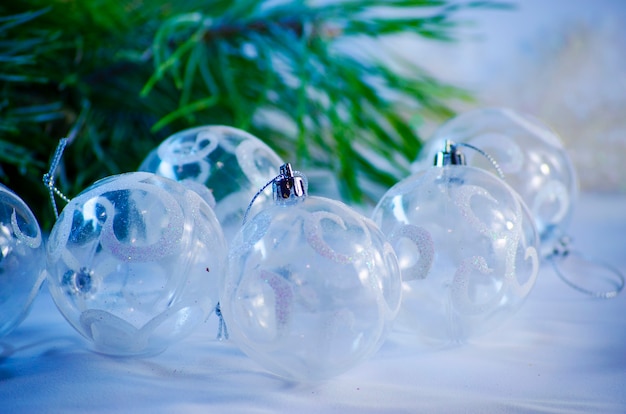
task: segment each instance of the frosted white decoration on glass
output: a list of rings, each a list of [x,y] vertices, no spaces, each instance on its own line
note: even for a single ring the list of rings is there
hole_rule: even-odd
[[[540,237],[542,254],[546,255],[552,252],[557,239],[565,235],[566,229],[569,224],[578,191],[578,180],[571,160],[557,134],[538,120],[509,109],[497,108],[485,108],[467,112],[458,116],[443,124],[425,144],[413,166],[413,172],[432,166],[435,154],[442,149],[445,140],[470,144],[483,150],[494,158],[504,173],[506,182],[519,194],[531,211]],[[469,149],[464,152],[468,165],[495,172],[492,163],[480,154]]]
[[[225,268],[227,246],[220,226],[212,209],[201,197],[178,182],[145,172],[137,172],[108,177],[95,183],[76,197],[65,207],[51,231],[47,250],[48,286],[57,307],[74,328],[90,341],[97,352],[116,355],[148,355],[157,353],[189,334],[216,306],[219,294],[219,281]]]
[[[278,174],[279,167],[284,163],[275,152],[258,138],[242,130],[226,126],[212,125],[193,128],[181,131],[165,139],[142,163],[139,170],[149,172],[182,182],[201,195],[214,209],[223,229],[226,239],[230,241],[241,225],[242,219],[249,202],[257,190]],[[272,197],[271,190],[267,189],[255,203],[253,212],[259,211]],[[199,189],[194,183],[202,185],[206,190]]]
[[[399,306],[401,290],[399,269],[395,253],[383,234],[372,221],[339,202],[321,197],[305,196],[289,204],[277,204],[264,209],[245,223],[231,244],[228,275],[225,280],[220,303],[231,337],[244,352],[274,374],[293,380],[321,380],[345,372],[375,352],[386,337]]]
[[[27,315],[45,277],[45,251],[40,228],[37,220],[25,202],[8,188],[0,184],[0,337],[9,333],[18,326]]]
[[[481,169],[459,165],[450,165],[443,167],[432,167],[413,174],[392,187],[381,199],[372,214],[373,220],[390,239],[397,254],[402,274],[402,302],[397,321],[398,327],[416,334],[422,342],[437,345],[462,342],[495,328],[519,309],[536,281],[539,265],[537,232],[527,207],[507,184],[494,175]]]

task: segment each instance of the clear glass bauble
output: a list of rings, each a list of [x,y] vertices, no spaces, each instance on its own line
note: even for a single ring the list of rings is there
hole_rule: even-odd
[[[483,108],[464,113],[443,124],[425,144],[412,168],[413,172],[432,166],[435,154],[443,149],[445,140],[473,145],[493,157],[503,172],[505,181],[521,196],[533,215],[541,241],[542,255],[551,253],[557,240],[564,235],[571,218],[578,191],[578,180],[571,160],[557,134],[537,119],[509,109],[499,108]],[[493,165],[489,160],[479,153],[470,149],[463,150],[466,157],[467,164],[495,172]]]
[[[402,274],[402,303],[397,321],[397,327],[417,334],[422,343],[439,346],[461,342],[493,329],[517,311],[535,283],[539,265],[537,234],[532,217],[518,195],[505,183],[493,174],[474,167],[452,165],[444,167],[432,167],[409,176],[388,190],[372,212],[373,220],[388,237],[396,252]]]
[[[371,220],[357,213],[342,203],[328,198],[309,196],[288,205],[275,205],[261,211],[244,225],[231,244],[228,275],[224,281],[220,304],[232,339],[248,355],[274,374],[291,380],[312,381],[328,378],[345,372],[375,352],[386,337],[399,305],[401,289],[401,281],[396,256],[384,236]]]
[[[236,128],[225,126],[212,125],[193,128],[181,131],[169,137],[150,153],[138,169],[183,182],[204,197],[213,208],[222,227],[226,238],[229,242],[241,226],[243,215],[257,190],[277,175],[280,166],[284,163],[271,148],[255,136]],[[269,188],[257,198],[253,212],[260,210],[273,197]]]
[[[22,322],[27,315],[45,277],[45,249],[39,224],[32,212],[25,202],[13,192],[6,187],[0,184],[0,337],[6,335]]]
[[[163,351],[167,346],[187,335],[212,312],[218,301],[220,276],[226,265],[227,245],[214,212],[201,197],[178,182],[145,172],[136,172],[108,177],[95,183],[77,196],[66,206],[52,229],[47,246],[48,285],[55,303],[63,315],[75,329],[92,342],[95,351],[115,355],[149,355]]]

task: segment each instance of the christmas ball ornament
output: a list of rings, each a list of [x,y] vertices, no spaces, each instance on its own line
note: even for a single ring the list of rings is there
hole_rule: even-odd
[[[181,131],[164,140],[142,163],[139,170],[150,172],[184,183],[204,197],[212,206],[221,224],[227,240],[231,239],[235,232],[240,228],[243,215],[249,201],[254,195],[257,189],[277,175],[279,169],[283,162],[273,150],[259,139],[244,131],[229,126],[203,126]],[[271,191],[259,195],[259,209],[272,198]]]
[[[178,182],[145,172],[135,172],[108,177],[97,182],[70,201],[60,215],[51,232],[47,246],[48,285],[55,303],[63,315],[75,329],[92,342],[95,351],[115,355],[150,355],[164,350],[167,346],[189,334],[198,323],[204,321],[217,304],[220,274],[224,271],[227,248],[223,234],[213,211],[201,197]]]
[[[45,250],[41,232],[38,222],[26,203],[8,188],[0,184],[0,337],[9,333],[26,317],[45,277]]]
[[[413,167],[414,171],[431,166],[434,155],[443,147],[445,140],[472,145],[491,155],[502,169],[506,181],[522,198],[530,210],[535,221],[540,238],[542,255],[551,253],[558,239],[565,235],[565,230],[569,224],[578,191],[577,177],[571,161],[558,135],[538,120],[508,109],[494,108],[487,108],[470,111],[454,118],[441,126],[426,143]],[[488,160],[476,153],[467,152],[467,165],[473,166],[493,171],[493,167]]]
[[[396,251],[402,274],[402,303],[397,322],[399,327],[418,334],[422,342],[437,345],[461,342],[492,329],[517,311],[535,283],[539,265],[537,232],[528,210],[517,194],[503,181],[493,174],[478,168],[462,165],[462,154],[450,143],[437,159],[438,166],[427,168],[404,179],[391,188],[381,199],[372,213],[373,220],[385,233]]]
[[[223,284],[220,303],[231,337],[243,351],[270,371],[285,378],[303,381],[324,379],[345,372],[376,351],[383,341],[399,306],[401,281],[396,256],[383,234],[372,222],[340,202],[326,198],[307,195],[304,178],[291,170],[286,163],[273,183],[274,205],[265,208],[244,224],[232,242],[229,257],[229,270]]]

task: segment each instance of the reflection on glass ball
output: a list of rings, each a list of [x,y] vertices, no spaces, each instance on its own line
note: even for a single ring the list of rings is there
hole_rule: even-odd
[[[505,175],[505,180],[523,199],[534,217],[541,241],[543,254],[551,253],[556,240],[562,236],[570,221],[578,189],[577,177],[572,163],[557,134],[536,119],[508,109],[494,108],[472,110],[454,118],[442,125],[426,143],[413,167],[413,172],[432,166],[435,154],[442,149],[445,140],[470,144],[483,150],[495,159]],[[483,155],[469,149],[464,151],[468,165],[494,171],[493,166]]]
[[[231,240],[234,234],[240,228],[245,210],[258,189],[277,175],[279,168],[283,163],[279,156],[268,146],[259,139],[242,130],[226,126],[202,126],[181,131],[164,140],[143,162],[139,169],[182,182],[204,197],[213,208],[222,227],[227,240]],[[268,188],[255,202],[253,211],[257,211],[272,198],[271,192]]]
[[[0,183],[0,337],[6,335],[22,322],[28,313],[45,277],[45,254],[40,227],[34,215],[21,198]]]
[[[226,243],[214,212],[202,198],[179,183],[153,174],[137,172],[108,177],[95,183],[76,197],[66,206],[52,229],[47,247],[48,285],[57,307],[74,328],[92,342],[96,351],[116,355],[147,355],[161,352],[169,345],[190,333],[216,307],[219,291],[219,280],[224,269],[227,252]]]
[[[402,303],[398,317],[398,326],[417,334],[422,342],[438,345],[461,342],[492,329],[517,311],[535,283],[539,262],[537,251],[538,239],[532,218],[517,194],[507,185],[493,174],[474,167],[449,165],[445,167],[432,167],[414,174],[395,185],[382,197],[372,214],[373,219],[388,237],[396,252],[402,274]]]
[[[232,339],[252,358],[276,375],[295,380],[320,380],[345,372],[376,351],[382,343],[399,306],[401,281],[395,253],[380,230],[370,221],[342,203],[321,197],[307,197],[292,205],[276,205],[265,209],[247,222],[236,236],[231,246],[228,275],[223,286],[220,304]]]

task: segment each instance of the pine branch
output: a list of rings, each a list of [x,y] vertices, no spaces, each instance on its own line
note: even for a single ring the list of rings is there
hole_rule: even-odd
[[[188,127],[209,124],[226,124],[245,129],[261,138],[301,170],[318,166],[334,170],[342,184],[346,199],[359,202],[376,199],[376,192],[404,176],[421,146],[418,132],[410,126],[409,117],[417,115],[434,119],[450,116],[452,99],[467,99],[467,94],[414,68],[411,77],[394,72],[387,61],[341,49],[349,40],[410,33],[437,40],[454,41],[459,11],[471,7],[495,7],[494,3],[433,0],[359,0],[313,3],[298,1],[219,0],[208,2],[197,0],[160,1],[156,0],[25,0],[0,4],[0,177],[30,204],[47,228],[53,221],[52,212],[45,207],[46,191],[39,182],[57,142],[72,128],[86,100],[92,104],[83,130],[66,151],[58,184],[66,195],[72,196],[102,176],[134,170],[148,152],[168,135]]]

